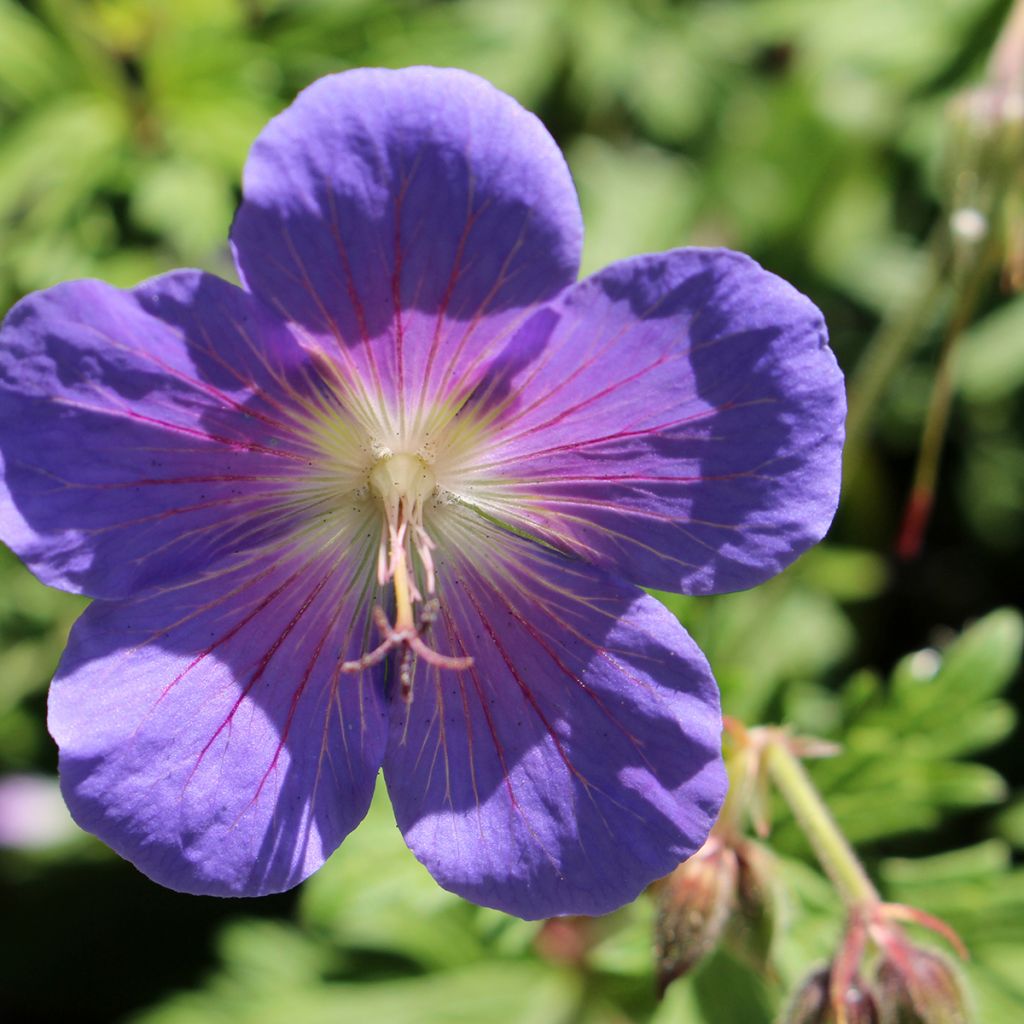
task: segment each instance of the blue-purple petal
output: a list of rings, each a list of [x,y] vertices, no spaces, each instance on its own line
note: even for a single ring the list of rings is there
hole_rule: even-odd
[[[579,284],[538,315],[547,339],[536,358],[516,371],[491,450],[479,468],[501,517],[642,585],[693,593],[722,592],[750,587],[774,575],[826,534],[838,502],[845,399],[842,377],[830,348],[821,314],[807,298],[745,256],[730,251],[689,249],[625,260]]]
[[[578,201],[564,158],[538,119],[484,80],[456,69],[412,68],[400,70],[360,69],[322,78],[304,92],[258,136],[245,169],[243,200],[231,234],[237,263],[247,286],[314,338],[373,393],[392,401],[400,393],[414,410],[424,396],[445,395],[459,361],[474,360],[480,349],[499,343],[532,305],[550,298],[577,279],[582,230]]]
[[[201,272],[183,271],[152,280],[127,293],[98,281],[71,281],[20,301],[4,322],[0,361],[0,535],[45,583],[107,599],[127,595],[152,582],[163,582],[201,570],[231,550],[252,546],[287,530],[292,521],[281,493],[307,465],[309,455],[289,418],[297,390],[313,386],[305,354],[272,314],[240,289]]]
[[[352,676],[338,672],[342,659],[360,654],[368,631],[366,601],[338,556],[295,552],[238,561],[199,581],[120,603],[95,602],[75,626],[50,694],[49,727],[59,745],[61,787],[74,818],[154,880],[178,891],[216,895],[256,895],[291,888],[318,867],[367,812],[388,731],[379,673]]]
[[[676,620],[655,600],[591,567],[523,541],[495,534],[496,554],[484,564],[474,555],[443,554],[444,612],[433,640],[444,653],[473,656],[474,666],[457,673],[418,664],[411,704],[393,700],[391,735],[384,770],[399,826],[410,846],[442,886],[473,901],[531,919],[563,914],[601,914],[624,904],[703,844],[725,791],[717,689],[705,659]]]

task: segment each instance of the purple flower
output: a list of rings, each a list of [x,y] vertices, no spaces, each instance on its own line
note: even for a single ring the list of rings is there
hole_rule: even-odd
[[[50,695],[50,729],[60,746],[62,790],[76,820],[162,884],[193,893],[252,895],[290,888],[318,867],[365,814],[382,765],[399,826],[413,851],[446,889],[525,917],[610,911],[702,846],[724,793],[717,690],[706,660],[674,618],[641,585],[703,594],[749,587],[776,573],[824,534],[837,504],[843,388],[818,309],[784,282],[733,251],[685,249],[623,261],[576,285],[582,221],[567,166],[539,121],[481,79],[457,70],[351,71],[316,82],[265,129],[252,150],[231,241],[244,290],[197,271],[175,271],[124,293],[98,281],[73,281],[23,299],[6,318],[0,352],[0,444],[5,472],[1,535],[43,582],[96,598],[74,629]]]

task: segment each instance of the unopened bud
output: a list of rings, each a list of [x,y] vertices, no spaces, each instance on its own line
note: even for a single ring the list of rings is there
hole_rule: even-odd
[[[683,863],[662,882],[659,892],[659,903],[656,927],[656,974],[657,990],[659,999],[672,981],[688,972],[694,965],[716,947],[736,900],[738,863],[735,851],[713,835],[695,855]]]
[[[534,940],[537,953],[544,959],[554,963],[580,968],[585,964],[591,948],[600,937],[599,919],[581,916],[567,916],[546,920]]]
[[[994,49],[985,82],[960,94],[951,105],[950,171],[947,201],[950,211],[950,234],[955,268],[965,272],[979,265],[977,249],[982,243],[993,246],[994,254],[1002,261],[1004,286],[1015,291],[1024,286],[1023,212],[1019,200],[1022,184],[1022,160],[1024,156],[1024,4],[1015,3]]]
[[[971,1019],[961,983],[953,965],[940,953],[903,943],[899,948],[891,948],[879,966],[877,978],[878,990],[886,1024],[969,1024]]]
[[[736,911],[728,921],[727,940],[731,948],[750,963],[758,972],[765,973],[770,971],[770,956],[777,916],[777,902],[774,880],[776,867],[774,859],[766,848],[754,842],[744,841],[735,847],[738,869],[736,893]]]
[[[831,969],[821,968],[806,978],[781,1019],[782,1024],[880,1024],[880,1019],[877,1000],[871,988],[856,975],[840,996],[836,1005],[831,990]]]

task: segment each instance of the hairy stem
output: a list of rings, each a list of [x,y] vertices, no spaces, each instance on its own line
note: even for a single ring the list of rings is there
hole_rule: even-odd
[[[880,897],[849,843],[841,832],[802,764],[790,749],[785,736],[781,734],[765,746],[764,762],[777,788],[792,811],[797,822],[807,837],[822,867],[835,886],[848,909],[856,909],[879,904]]]

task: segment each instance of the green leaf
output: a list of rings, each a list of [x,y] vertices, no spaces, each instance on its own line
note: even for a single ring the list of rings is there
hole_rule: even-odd
[[[693,169],[689,162],[649,145],[615,145],[592,136],[579,136],[566,153],[577,185],[587,228],[582,273],[586,275],[615,261],[637,253],[664,250],[685,244],[693,217],[696,196]]]
[[[8,0],[0,0],[0,113],[4,107],[19,108],[53,92],[73,78],[74,66],[58,42],[35,17],[21,6]]]
[[[902,664],[893,675],[894,696],[915,705],[915,710],[927,707],[957,717],[959,712],[983,698],[1001,692],[1013,677],[1020,664],[1024,631],[1024,620],[1016,609],[1006,608],[992,612],[968,628],[945,651],[938,671],[930,679],[926,673],[915,672]]]
[[[829,543],[819,545],[810,551],[795,564],[793,572],[799,580],[843,602],[858,602],[878,597],[889,583],[889,570],[885,559],[875,551]]]
[[[1024,506],[1024,443],[1013,423],[1014,405],[1008,400],[1005,408],[985,408],[993,415],[973,417],[969,454],[961,468],[958,488],[962,513],[978,539],[987,547],[999,550],[1013,557],[1024,539],[1024,519],[1019,512]]]
[[[482,1021],[499,1020],[504,1024],[568,1024],[578,997],[578,983],[571,975],[535,962],[480,964],[418,977],[393,978],[373,983],[343,982],[266,987],[251,982],[241,985],[229,977],[216,978],[208,991],[178,996],[148,1012],[130,1018],[136,1024],[224,1024],[243,1020],[250,1024],[356,1024],[374,1020],[391,1024],[478,1024]]]
[[[169,240],[176,249],[181,261],[191,265],[209,258],[210,253],[224,245],[235,204],[234,194],[225,175],[204,164],[186,160],[166,160],[149,165],[139,177],[132,199],[132,215],[138,224]]]
[[[527,948],[538,927],[468,903],[440,888],[406,847],[397,828],[383,785],[379,785],[368,817],[321,870],[304,885],[301,900],[301,917],[311,926],[330,936],[338,947],[369,950],[401,955],[429,968],[452,967],[481,960],[495,945],[516,954]]]
[[[329,950],[293,926],[284,922],[243,917],[232,920],[218,936],[218,950],[233,981],[255,993],[261,990],[277,991],[283,988],[315,985],[332,965],[333,959]]]
[[[1024,796],[1018,795],[1016,799],[997,816],[996,823],[996,829],[999,835],[1018,849],[1024,849]]]
[[[694,985],[698,1004],[706,1021],[741,1021],[745,1024],[768,1024],[776,1018],[775,1002],[764,980],[731,957],[728,953],[718,951],[694,978]]]
[[[920,290],[930,269],[931,256],[913,240],[897,230],[891,214],[891,184],[880,165],[854,156],[838,172],[813,223],[810,244],[815,264],[837,287],[880,312],[903,308]]]
[[[907,860],[893,859],[882,862],[880,873],[888,898],[918,907],[943,919],[959,933],[971,954],[971,960],[962,966],[978,1005],[978,1020],[995,1024],[1014,1024],[1024,1016],[1024,870],[1011,870],[1010,852],[1004,843],[995,840],[936,856]],[[914,930],[915,939],[928,934]]]
[[[1020,342],[1024,329],[1024,296],[1020,296],[995,309],[964,333],[958,351],[958,382],[964,396],[972,402],[992,402],[1009,397],[1024,385],[1024,347]]]
[[[33,230],[62,221],[76,205],[81,204],[117,165],[126,128],[124,113],[104,95],[83,92],[61,96],[35,108],[17,121],[0,139],[0,217],[11,223],[26,222]]]
[[[1010,704],[998,696],[1010,682],[1020,664],[1024,624],[1016,609],[998,609],[969,627],[942,652],[926,648],[898,661],[886,690],[872,673],[859,673],[850,680],[842,697],[832,697],[822,688],[806,687],[789,690],[788,705],[792,719],[805,728],[813,722],[825,726],[824,733],[842,741],[841,755],[811,764],[809,768],[845,833],[855,842],[873,841],[890,835],[932,828],[951,812],[995,804],[1006,798],[1006,784],[998,772],[988,766],[957,760],[1002,741],[1013,729],[1017,717]],[[787,826],[778,837],[785,849],[798,839]]]
[[[44,692],[55,669],[71,623],[86,604],[83,598],[60,593],[44,586],[32,577],[6,549],[0,549],[0,576],[4,580],[0,590],[0,679],[4,680],[0,692],[0,770],[30,770],[49,754],[50,746],[44,723],[37,714],[29,711],[29,701]]]
[[[753,723],[763,717],[783,682],[821,676],[843,658],[853,646],[854,634],[848,618],[834,597],[802,582],[800,561],[785,574],[751,591],[708,598],[693,599],[661,593],[657,595],[681,620],[707,655],[723,693],[723,705],[728,713]]]

